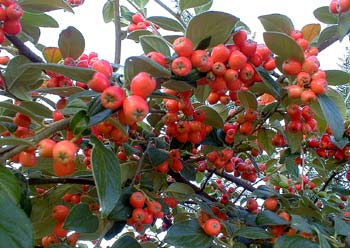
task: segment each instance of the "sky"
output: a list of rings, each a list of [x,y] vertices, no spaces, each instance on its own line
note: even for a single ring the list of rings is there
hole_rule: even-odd
[[[42,35],[39,42],[47,46],[57,46],[59,32],[69,26],[73,26],[80,30],[85,37],[86,47],[85,51],[88,53],[93,51],[98,53],[100,58],[113,62],[114,58],[114,27],[112,23],[105,24],[102,17],[102,10],[104,3],[108,0],[86,0],[83,5],[75,9],[75,14],[61,11],[57,11],[49,13],[60,23],[59,29],[42,29]],[[212,10],[223,11],[234,15],[238,17],[249,26],[257,41],[263,43],[262,34],[264,29],[258,19],[258,16],[267,14],[278,13],[286,15],[291,18],[296,29],[301,29],[304,25],[312,23],[319,23],[313,15],[313,11],[320,6],[328,6],[330,0],[296,0],[290,1],[282,0],[252,0],[248,1],[238,0],[214,0]],[[348,39],[346,42],[334,44],[318,56],[321,63],[321,69],[338,69],[339,58],[343,58],[345,47],[349,45]],[[127,57],[143,54],[140,46],[129,40],[125,40],[122,44],[122,51],[121,64]],[[147,9],[148,16],[157,15],[163,15],[171,17],[152,0],[150,0]],[[131,11],[136,11],[124,0],[120,0],[121,4],[129,7]],[[172,6],[172,0],[162,0],[170,6]],[[327,27],[322,24],[322,28]]]

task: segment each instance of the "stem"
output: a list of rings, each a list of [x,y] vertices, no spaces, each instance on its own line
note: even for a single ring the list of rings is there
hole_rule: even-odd
[[[50,184],[70,184],[95,185],[95,183],[93,179],[85,178],[71,177],[73,178],[30,178],[28,179],[28,183],[31,185]]]
[[[119,14],[120,7],[119,0],[114,0],[114,11],[115,9],[114,16],[115,35],[115,54],[114,63],[116,64],[120,64],[121,56],[121,40],[122,33],[121,29],[120,16],[120,12]]]
[[[20,54],[26,57],[30,60],[35,63],[40,63],[44,62],[43,59],[30,50],[20,39],[15,36],[6,35],[6,37],[18,50],[19,54]]]
[[[149,142],[146,149],[145,150],[142,155],[138,162],[136,171],[131,183],[131,187],[132,186],[135,184],[137,176],[140,174],[144,160],[146,156],[148,153],[148,149],[150,148],[151,144],[151,142]]]
[[[206,186],[210,179],[214,174],[216,171],[216,169],[214,169],[214,171],[213,169],[207,177],[201,188],[202,193],[204,191]]]
[[[228,180],[234,183],[238,186],[243,187],[244,189],[249,191],[252,192],[256,190],[256,188],[240,179],[229,174],[225,172],[222,172],[216,171],[215,174]]]
[[[160,0],[155,0],[155,2],[163,8],[169,13],[175,17],[183,26],[187,26],[186,25],[183,21],[180,14],[179,14],[172,10],[169,6],[165,4]]]

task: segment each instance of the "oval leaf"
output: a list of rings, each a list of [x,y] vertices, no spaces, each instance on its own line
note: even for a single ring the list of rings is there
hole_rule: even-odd
[[[258,137],[259,144],[261,144],[263,148],[267,153],[268,155],[272,155],[275,150],[275,147],[273,146],[271,141],[273,137],[275,134],[275,132],[269,129],[263,129],[258,131]]]
[[[176,20],[167,17],[161,16],[150,16],[152,17],[148,17],[147,20],[153,23],[166,30],[178,32],[184,32],[185,30],[181,23],[180,23]]]
[[[181,12],[185,10],[186,9],[198,7],[209,3],[211,1],[209,0],[179,0],[179,7]]]
[[[274,236],[270,233],[261,228],[255,227],[243,227],[239,229],[232,234],[234,236],[238,236],[250,239],[269,239],[273,237]]]
[[[290,18],[284,15],[278,14],[272,14],[268,15],[264,15],[259,17],[258,18],[264,27],[265,30],[268,31],[279,32],[284,33],[288,35],[290,35],[294,28],[293,24]]]
[[[21,0],[23,1],[19,1],[19,3],[24,10],[35,12],[46,12],[54,10],[63,9],[69,12],[74,13],[73,9],[71,7],[66,1],[62,0],[52,0],[48,1],[36,0]]]
[[[104,22],[107,23],[111,22],[114,18],[114,2],[112,1],[106,1],[106,3],[104,4],[102,12],[103,16]]]
[[[338,70],[325,70],[327,78],[328,84],[331,85],[341,85],[346,84],[350,82],[350,74],[344,71]]]
[[[314,40],[319,34],[321,29],[321,25],[319,24],[307,24],[309,25],[305,25],[302,29],[303,38],[309,41],[310,42]]]
[[[152,35],[152,32],[148,30],[136,30],[132,32],[127,36],[127,38],[135,41],[138,42],[143,35]]]
[[[114,153],[110,150],[105,147],[96,137],[92,137],[90,141],[93,145],[91,157],[92,170],[96,186],[98,196],[101,208],[102,218],[106,218],[113,209],[118,201],[121,193],[121,173],[119,163]]]
[[[159,52],[166,56],[170,56],[170,50],[166,42],[161,38],[155,35],[143,35],[139,39],[144,52],[146,54],[153,51]]]
[[[67,57],[71,57],[74,59],[78,59],[80,55],[84,52],[85,46],[85,40],[83,36],[79,30],[74,27],[70,26],[69,27],[61,32],[59,36],[58,45],[62,55],[65,59]]]
[[[199,102],[204,103],[207,98],[209,95],[211,91],[210,87],[208,86],[210,85],[198,85],[194,90],[194,94],[196,98]]]
[[[120,238],[113,244],[111,248],[142,248],[142,247],[137,241],[137,240],[132,237],[128,235],[125,235]]]
[[[313,12],[315,17],[321,22],[325,23],[326,24],[337,24],[338,20],[337,15],[333,14],[329,12],[329,6],[323,6],[318,8]]]
[[[275,213],[269,210],[265,210],[257,214],[256,219],[256,224],[259,225],[287,225],[290,223],[288,222]]]
[[[80,204],[73,206],[70,210],[69,214],[66,219],[64,223],[64,228],[68,230],[72,230],[81,233],[94,233],[98,229],[99,223],[98,217],[92,214],[91,210],[89,209],[89,205],[86,203],[80,203]]]
[[[25,11],[24,12],[22,19],[21,17],[21,22],[31,25],[39,27],[46,27],[55,28],[59,27],[59,25],[55,19],[48,15],[43,13],[32,13]]]
[[[68,97],[70,96],[81,92],[85,90],[79,87],[58,87],[56,88],[41,88],[37,90],[36,91],[36,92],[49,94],[58,95],[64,97]]]
[[[163,87],[174,90],[178,92],[184,92],[182,91],[192,90],[193,88],[193,86],[189,84],[189,83],[185,81],[174,80],[170,80],[165,82],[162,84]]]
[[[196,108],[197,109],[203,110],[206,114],[206,117],[204,121],[205,124],[210,125],[213,127],[220,128],[222,129],[224,126],[224,122],[223,120],[217,111],[210,107],[203,105]]]
[[[18,203],[20,199],[21,193],[21,189],[18,182],[17,178],[11,173],[11,171],[3,166],[1,166],[0,169],[0,194],[3,195],[7,195],[13,202]]]
[[[186,37],[192,41],[196,50],[205,40],[207,44],[201,46],[201,49],[208,48],[212,47],[221,43],[224,43],[230,35],[235,26],[235,25],[238,20],[238,18],[234,16],[227,13],[213,11],[209,11],[196,16],[192,18],[188,25],[186,33]]]
[[[62,60],[62,55],[60,49],[56,47],[47,47],[43,49],[42,53],[45,59],[48,63],[52,63],[56,64]]]
[[[239,91],[238,94],[238,98],[240,101],[241,105],[245,107],[247,109],[249,108],[254,109],[256,110],[258,106],[257,101],[257,99],[255,95],[251,92],[247,90],[245,91]]]
[[[188,185],[183,183],[179,183],[175,182],[176,183],[173,183],[164,191],[168,196],[173,197],[180,201],[188,199],[191,195],[195,194],[194,190]]]
[[[82,111],[77,112],[73,117],[70,124],[70,127],[72,131],[74,136],[77,136],[82,134],[88,127],[90,119],[85,110],[80,110]]]
[[[281,57],[282,60],[293,58],[301,62],[305,61],[304,60],[304,54],[302,49],[295,40],[290,37],[290,36],[283,33],[277,32],[264,32],[263,36],[265,42],[267,46],[272,52]]]
[[[339,25],[333,25],[328,27],[327,27],[323,30],[322,31],[318,39],[317,43],[317,47],[320,48],[325,48],[321,46],[323,46],[333,39],[335,36],[336,40],[339,39],[338,26]]]

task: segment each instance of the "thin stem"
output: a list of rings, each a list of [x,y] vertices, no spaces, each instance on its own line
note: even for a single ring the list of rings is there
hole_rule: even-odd
[[[18,50],[19,54],[20,54],[26,57],[30,60],[35,63],[40,63],[44,62],[42,58],[37,55],[26,46],[20,39],[15,36],[6,35],[6,37]]]
[[[119,0],[114,0],[114,17],[115,35],[115,54],[114,63],[116,64],[120,64],[121,56],[121,45],[122,35],[120,19],[120,12],[119,14],[120,7]]]
[[[216,169],[214,169],[214,171],[213,169],[207,177],[201,188],[201,191],[204,191],[206,186],[210,179],[214,174],[216,171]]]
[[[154,0],[155,2],[163,8],[169,13],[175,17],[183,26],[187,26],[186,25],[183,21],[180,14],[175,12],[175,11],[172,10],[169,6],[165,4],[160,0]]]
[[[228,180],[234,183],[238,186],[243,187],[244,189],[249,191],[252,192],[256,190],[256,188],[242,180],[229,174],[225,172],[222,172],[216,171],[215,174]]]
[[[131,183],[131,187],[132,186],[135,184],[137,176],[140,174],[144,160],[145,160],[146,156],[148,153],[148,149],[150,148],[151,144],[151,142],[149,142],[146,149],[145,150],[140,158],[138,162],[136,171]]]
[[[28,179],[28,183],[31,185],[52,184],[74,184],[91,185],[95,185],[95,183],[93,179],[87,178],[81,178],[75,177],[67,178],[69,177],[65,178],[30,178]]]

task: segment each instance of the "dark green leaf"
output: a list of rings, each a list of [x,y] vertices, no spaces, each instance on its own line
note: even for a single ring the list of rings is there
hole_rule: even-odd
[[[117,202],[120,196],[121,192],[121,175],[119,163],[114,153],[110,150],[105,147],[96,137],[92,137],[90,142],[93,144],[91,159],[92,169],[97,191],[100,204],[102,210],[101,213],[103,218],[106,218],[113,209]]]
[[[250,239],[269,239],[273,237],[273,235],[265,230],[261,228],[255,227],[242,227],[233,233],[232,236],[238,236]]]
[[[319,248],[319,245],[315,243],[314,243],[308,239],[304,238],[300,236],[294,235],[296,236],[286,236],[284,235],[279,238],[278,238],[276,244],[275,242],[274,248],[294,248],[296,247]]]
[[[207,248],[211,247],[211,242],[212,244],[213,238],[205,234],[196,219],[189,220],[177,223],[170,227],[165,238],[165,242],[166,242],[178,248],[191,248],[196,247]]]
[[[103,7],[102,13],[103,17],[105,23],[109,23],[109,22],[113,21],[114,17],[114,2],[109,0],[107,0]]]
[[[334,226],[336,234],[344,236],[348,236],[350,232],[350,224],[344,221],[340,218],[339,217],[335,217],[334,222],[335,226]]]
[[[299,132],[295,134],[288,131],[285,132],[287,142],[290,148],[292,153],[299,152],[300,150],[302,139],[302,132]]]
[[[72,230],[81,233],[91,233],[96,232],[97,228],[98,230],[99,222],[98,217],[92,214],[91,210],[89,209],[89,205],[86,203],[80,203],[80,204],[73,206],[70,210],[69,214],[66,219],[64,223],[64,228],[68,230]]]
[[[224,122],[223,120],[216,110],[210,107],[203,105],[198,107],[197,106],[196,110],[202,110],[206,113],[206,117],[203,123],[204,123],[213,127],[222,129],[224,126]]]
[[[163,39],[158,36],[154,35],[143,35],[139,39],[144,52],[146,54],[153,51],[159,52],[166,56],[170,56],[170,50],[167,44]]]
[[[88,128],[89,120],[90,119],[85,110],[80,110],[82,111],[77,112],[73,117],[70,124],[70,127],[75,137],[76,136],[80,135]]]
[[[302,216],[292,214],[291,222],[291,226],[297,230],[302,232],[306,232],[311,233],[312,231],[311,226],[307,221],[307,219],[302,217]]]
[[[125,87],[128,87],[130,83],[134,76],[138,74],[140,72],[146,71],[155,77],[161,77],[168,78],[171,76],[171,72],[167,69],[158,64],[149,58],[144,56],[133,56],[135,57],[130,57],[126,60],[125,65]]]
[[[252,90],[255,88],[253,87],[260,87],[259,93],[268,93],[275,97],[276,99],[280,98],[280,90],[278,85],[268,72],[263,68],[261,67],[257,67],[256,70],[263,80],[263,83],[265,84],[257,83],[255,84],[249,89]]]
[[[296,164],[294,160],[299,156],[301,156],[298,154],[291,154],[286,157],[285,163],[287,171],[295,178],[299,178],[299,174],[300,174],[298,166],[298,164]]]
[[[28,109],[24,107],[9,103],[10,102],[3,101],[5,102],[0,102],[0,108],[4,108],[15,112],[19,112],[31,118],[31,120],[37,123],[37,124],[41,124],[41,123],[44,118],[41,116],[36,115],[35,113]]]
[[[247,109],[252,109],[256,110],[258,105],[257,102],[256,96],[251,92],[247,90],[243,91],[239,91],[238,94],[238,98],[240,101],[241,105]]]
[[[287,225],[290,223],[288,222],[275,213],[269,210],[265,210],[257,214],[256,219],[256,224],[259,225]]]
[[[196,49],[203,40],[210,39],[210,42],[207,48],[210,48],[221,43],[224,43],[230,35],[235,25],[238,20],[238,18],[232,15],[223,12],[209,11],[210,12],[205,12],[192,18],[188,26],[186,33],[186,37],[190,39],[193,43]]]
[[[142,37],[144,35],[152,35],[152,32],[148,30],[143,30],[144,29],[140,30],[136,30],[128,34],[127,38],[133,40],[137,42],[139,42],[141,36]]]
[[[317,98],[323,113],[328,124],[331,129],[336,140],[340,140],[342,138],[344,131],[343,119],[337,107],[332,99],[326,95],[318,95]]]
[[[319,34],[321,29],[321,25],[319,24],[307,24],[309,25],[305,25],[302,29],[303,38],[309,41],[310,42],[314,40]]]
[[[162,163],[169,158],[168,153],[167,153],[164,151],[154,147],[150,147],[147,151],[150,162],[153,166],[157,166]]]
[[[181,23],[180,23],[176,20],[167,17],[161,16],[150,16],[152,17],[148,17],[147,20],[153,23],[166,30],[178,32],[184,32],[185,30]]]
[[[84,37],[80,31],[74,27],[70,26],[69,27],[62,31],[59,36],[58,45],[62,55],[64,58],[71,57],[75,59],[79,58],[83,53],[85,48],[85,41]]]
[[[295,40],[288,35],[278,32],[264,32],[263,35],[265,43],[270,50],[277,55],[281,57],[282,60],[285,60],[293,58],[301,62],[305,61],[304,60],[304,54],[302,49]]]
[[[21,23],[25,23],[31,25],[39,27],[46,27],[55,28],[59,27],[59,25],[55,19],[48,15],[43,13],[35,13],[27,12],[25,11],[22,18],[21,19]]]
[[[279,32],[289,35],[290,35],[294,28],[293,24],[290,18],[284,15],[278,14],[271,14],[269,15],[265,15],[258,17],[263,26],[266,31]]]
[[[327,81],[329,85],[341,85],[345,84],[350,83],[350,74],[344,71],[340,70],[325,70],[327,78]]]
[[[187,199],[192,196],[191,195],[195,194],[194,190],[189,186],[187,184],[175,182],[176,183],[173,183],[164,191],[168,196],[176,198],[178,201],[182,201]]]
[[[23,211],[23,210],[19,208],[7,194],[0,194],[0,243],[8,247],[33,248],[33,232],[31,222]]]
[[[337,39],[339,39],[338,26],[339,25],[331,25],[333,26],[329,26],[322,30],[317,42],[317,47],[319,48],[325,44],[329,41],[333,39],[334,36]]]
[[[259,144],[261,144],[263,148],[267,153],[268,155],[272,155],[274,153],[275,149],[275,147],[273,146],[271,141],[273,137],[275,134],[275,132],[270,129],[259,129],[257,139],[258,137]]]
[[[180,11],[184,11],[186,9],[198,7],[206,4],[211,1],[209,0],[179,0],[179,5]]]
[[[120,238],[113,244],[111,248],[142,248],[142,247],[137,241],[137,240],[132,237],[128,235],[125,235]]]
[[[163,38],[172,44],[177,38],[182,37],[181,35],[164,35]]]
[[[114,223],[111,229],[109,229],[109,231],[105,234],[104,239],[109,240],[116,237],[116,235],[118,235],[124,228],[126,224],[126,223],[125,219],[124,221],[118,221],[114,222]]]
[[[130,197],[133,192],[130,187],[125,187],[127,188],[123,188],[122,193],[116,205],[110,214],[108,218],[108,219],[113,220],[117,222],[121,222],[126,221],[126,220],[132,212],[132,208],[129,202]],[[121,168],[125,165],[125,169],[127,169],[126,166],[130,165],[130,163],[121,164]]]
[[[48,1],[36,0],[19,0],[18,2],[24,10],[28,11],[39,12],[46,12],[54,10],[63,9],[69,12],[74,13],[73,9],[71,7],[66,1],[62,0],[52,0]]]
[[[98,123],[106,119],[113,114],[113,110],[109,109],[105,109],[107,110],[104,110],[100,112],[99,113],[92,116],[91,115],[90,121],[88,126],[90,127],[97,124]]]
[[[41,88],[36,90],[36,92],[40,93],[57,95],[60,96],[64,97],[68,97],[70,96],[81,92],[85,90],[79,87],[58,87],[56,88]]]
[[[315,17],[321,22],[325,23],[326,24],[337,24],[338,20],[337,15],[333,14],[329,12],[329,6],[323,6],[318,8],[313,12]]]
[[[2,165],[0,168],[0,195],[7,195],[14,203],[18,203],[20,199],[21,193],[20,185],[19,184],[17,179],[10,170],[6,168]]]
[[[51,118],[52,116],[52,112],[49,108],[42,104],[38,102],[30,101],[22,101],[20,106],[37,115],[40,116],[47,118]]]
[[[169,80],[165,82],[161,85],[164,86],[166,88],[174,90],[178,92],[181,92],[193,89],[193,86],[189,84],[189,83],[185,81],[173,80]]]
[[[200,86],[196,86],[198,87],[194,89],[194,94],[196,98],[199,102],[204,103],[207,98],[209,95],[211,90],[209,86],[210,85],[198,85]]]

